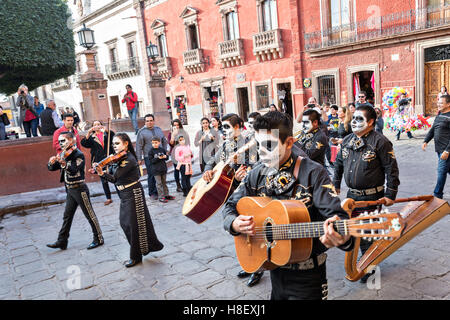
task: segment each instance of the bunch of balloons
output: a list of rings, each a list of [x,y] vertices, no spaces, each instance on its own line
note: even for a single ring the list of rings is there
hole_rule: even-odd
[[[410,111],[409,107],[399,109],[398,103],[402,94],[406,94],[408,97],[408,91],[401,87],[394,87],[389,91],[384,94],[382,100],[382,106],[384,111],[386,128],[392,131],[398,132],[399,130],[404,131],[413,131],[424,128],[430,128],[431,126],[427,120],[429,118],[424,118],[422,114],[415,115]]]

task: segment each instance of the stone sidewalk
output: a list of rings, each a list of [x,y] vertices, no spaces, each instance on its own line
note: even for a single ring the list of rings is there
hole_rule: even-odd
[[[245,281],[236,277],[240,267],[236,259],[233,238],[223,230],[221,214],[217,214],[199,226],[181,214],[184,199],[176,190],[173,182],[168,187],[177,200],[164,204],[146,199],[159,238],[166,245],[162,251],[147,255],[141,265],[128,269],[121,264],[128,259],[129,247],[119,223],[119,198],[113,194],[114,202],[109,206],[103,206],[104,197],[100,196],[91,198],[104,235],[105,245],[93,250],[85,250],[91,239],[90,226],[79,210],[76,214],[73,222],[68,249],[64,251],[48,249],[45,244],[55,241],[62,222],[64,203],[23,210],[14,214],[6,214],[0,221],[0,281],[0,299],[104,299],[131,300],[136,299],[173,300],[221,300],[265,300],[269,298],[271,289],[269,273],[265,273],[260,283],[252,288],[246,286]],[[345,280],[344,253],[335,248],[328,251],[327,272],[329,287],[329,299],[362,299],[366,300],[391,299],[450,299],[450,239],[447,234],[450,227],[450,217],[445,217],[405,245],[379,265],[381,277],[380,286],[372,289],[358,282],[353,283]],[[427,194],[431,194],[435,184],[437,159],[431,143],[426,153],[420,149],[423,133],[415,133],[418,139],[394,141],[394,146],[400,169],[401,183],[399,197]],[[450,189],[447,184],[446,200],[450,199]]]

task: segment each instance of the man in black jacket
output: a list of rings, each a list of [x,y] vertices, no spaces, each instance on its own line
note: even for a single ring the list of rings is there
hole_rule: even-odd
[[[425,151],[428,142],[434,138],[435,142],[435,150],[438,156],[438,165],[437,182],[434,191],[434,196],[441,199],[443,198],[443,192],[446,182],[447,174],[450,174],[450,160],[449,156],[450,148],[450,95],[443,95],[439,100],[438,105],[439,115],[436,117],[432,127],[426,136],[422,148]]]
[[[241,198],[247,196],[269,197],[281,200],[293,199],[303,202],[308,209],[312,221],[324,221],[323,227],[324,233],[323,237],[313,239],[312,251],[309,259],[298,263],[285,265],[270,271],[272,287],[271,299],[277,300],[298,299],[326,299],[328,290],[326,276],[326,250],[331,247],[338,246],[344,250],[350,250],[353,246],[353,238],[341,235],[335,231],[331,222],[349,217],[341,207],[339,199],[334,192],[329,178],[324,167],[309,159],[299,157],[293,150],[294,139],[292,135],[292,120],[288,115],[278,112],[269,112],[255,120],[256,139],[259,145],[260,160],[248,174],[238,188],[226,203],[223,211],[224,227],[232,236],[247,235],[255,235],[256,227],[252,216],[237,213],[236,205]]]
[[[385,136],[374,130],[376,118],[376,113],[373,107],[368,104],[362,104],[357,107],[351,123],[353,133],[346,136],[343,141],[341,149],[338,154],[335,161],[334,166],[335,171],[333,181],[334,186],[338,194],[340,190],[342,177],[344,176],[346,185],[349,187],[347,197],[359,201],[369,201],[383,199],[387,207],[393,204],[397,194],[400,182],[398,168],[392,144]],[[368,207],[360,208],[352,212],[352,217],[366,211],[370,212],[379,209],[376,205]],[[364,254],[372,243],[361,239],[361,251]],[[364,284],[371,274],[366,274],[361,280]],[[386,180],[386,190],[384,186]]]
[[[308,109],[303,113],[302,122],[302,133],[296,143],[307,155],[310,159],[315,161],[319,163],[324,166],[325,164],[325,156],[328,144],[328,139],[319,128],[320,122],[320,114],[316,110]]]
[[[67,197],[63,220],[63,224],[58,236],[58,240],[52,244],[46,244],[51,248],[58,248],[65,250],[67,247],[70,230],[74,215],[78,206],[80,206],[92,229],[93,233],[93,242],[89,245],[87,249],[92,249],[104,244],[104,241],[98,220],[96,216],[90,201],[89,189],[85,183],[85,158],[83,153],[77,148],[74,140],[75,136],[72,132],[63,132],[59,137],[59,142],[62,150],[67,150],[70,146],[74,146],[75,150],[65,158],[63,154],[51,157],[47,166],[49,171],[61,170],[60,182],[65,182]]]

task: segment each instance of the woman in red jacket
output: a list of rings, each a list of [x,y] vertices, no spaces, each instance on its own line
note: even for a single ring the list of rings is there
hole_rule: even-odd
[[[138,98],[136,93],[132,91],[132,89],[131,85],[127,84],[126,87],[127,92],[122,100],[122,103],[126,103],[127,108],[129,116],[129,118],[130,116],[136,135],[139,129],[138,126],[137,118],[138,112]]]

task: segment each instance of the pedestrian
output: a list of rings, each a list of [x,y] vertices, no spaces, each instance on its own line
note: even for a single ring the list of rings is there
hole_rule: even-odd
[[[364,201],[383,200],[386,206],[392,205],[396,197],[400,183],[398,167],[392,144],[385,136],[375,131],[376,114],[374,109],[370,104],[365,104],[357,107],[352,120],[351,125],[353,133],[346,136],[343,141],[334,165],[334,170],[333,185],[339,195],[341,184],[342,176],[344,176],[345,182],[349,189],[346,198],[350,198],[356,201]],[[352,212],[352,218],[365,211],[370,212],[381,208],[377,206],[367,206],[369,207],[358,208]],[[361,239],[361,251],[363,255],[372,243]],[[360,281],[365,283],[371,274],[367,273]]]
[[[71,107],[69,110],[69,114],[70,112],[74,117],[74,124],[73,126],[78,129],[79,123],[80,125],[80,118],[78,114],[74,109],[74,108]]]
[[[126,87],[127,92],[122,100],[122,103],[126,103],[127,108],[129,116],[132,122],[132,124],[136,134],[137,134],[139,129],[137,120],[138,112],[138,97],[136,93],[132,91],[132,89],[131,85],[127,84]]]
[[[61,120],[56,111],[56,103],[52,100],[47,100],[47,106],[41,113],[39,119],[39,125],[41,128],[43,136],[52,136],[56,130],[64,125],[63,121]]]
[[[210,158],[214,156],[217,145],[219,142],[219,136],[217,132],[214,128],[210,128],[210,120],[206,117],[201,119],[200,124],[201,122],[201,128],[196,134],[194,141],[194,145],[199,148],[199,157],[200,169],[203,174],[206,164]]]
[[[257,228],[262,227],[255,225],[253,217],[237,211],[236,206],[239,200],[245,196],[256,197],[268,197],[281,200],[291,199],[303,202],[307,208],[313,221],[324,221],[324,227],[327,231],[324,236],[313,242],[311,254],[306,261],[299,263],[287,264],[270,271],[272,292],[271,300],[291,300],[298,299],[309,300],[313,299],[322,300],[327,298],[328,289],[326,274],[326,255],[325,251],[329,248],[336,246],[345,251],[351,250],[353,246],[353,239],[349,236],[342,236],[333,229],[331,222],[341,219],[347,219],[348,215],[341,207],[339,198],[333,196],[328,187],[331,182],[323,166],[307,158],[300,158],[293,150],[294,140],[292,130],[293,125],[291,119],[287,114],[278,112],[269,112],[256,119],[254,126],[256,131],[255,135],[259,146],[260,160],[247,175],[240,186],[231,196],[226,203],[222,212],[225,230],[234,236],[255,236]],[[280,186],[279,180],[284,180]],[[273,150],[270,146],[277,146]]]
[[[250,139],[254,137],[255,133],[255,131],[253,127],[255,121],[255,119],[262,115],[258,112],[253,112],[248,115],[248,119],[246,129],[244,132],[246,139]]]
[[[187,145],[184,136],[180,135],[178,137],[178,145],[176,146],[174,151],[177,162],[177,168],[180,172],[181,176],[181,183],[183,192],[183,196],[186,197],[192,187],[190,180],[193,173],[192,166],[192,162],[193,154],[191,150],[189,145]]]
[[[438,93],[437,98],[437,102],[439,103],[440,98],[444,95],[449,95],[446,86],[441,86],[440,92]]]
[[[174,151],[175,147],[178,143],[178,136],[182,134],[185,138],[187,145],[190,145],[190,139],[188,134],[183,128],[182,122],[178,119],[174,119],[171,123],[173,127],[169,133],[168,138],[170,149],[169,151],[174,168],[174,177],[177,187],[177,192],[182,192],[182,189],[180,179],[180,173],[177,167],[177,161],[175,157]]]
[[[32,137],[30,136],[36,137],[38,136],[37,132],[38,122],[38,116],[34,107],[34,98],[30,95],[28,91],[28,87],[23,84],[19,87],[17,94],[19,95],[16,102],[16,106],[20,109],[20,121],[22,122],[23,126],[25,132],[27,137]]]
[[[81,143],[82,146],[90,150],[91,158],[91,167],[93,163],[97,163],[103,160],[111,154],[113,154],[112,141],[115,133],[113,131],[109,131],[99,120],[95,120],[92,127],[88,131],[85,137],[82,138]],[[111,193],[108,182],[104,177],[100,177],[103,189],[106,197],[106,201],[104,203],[105,206],[111,204],[113,201],[111,197]],[[90,172],[96,174],[95,170],[90,170]]]
[[[280,112],[279,108],[277,108],[275,104],[270,104],[269,107],[269,111],[276,111]]]
[[[73,133],[75,137],[76,143],[78,149],[81,150],[81,143],[80,145],[81,140],[77,130],[73,126],[74,118],[73,120],[73,115],[69,113],[65,113],[64,115],[63,113],[63,126],[62,126],[53,133],[53,147],[57,153],[61,153],[61,148],[59,143],[58,142],[59,135],[63,132],[64,132],[68,131]]]
[[[40,97],[36,96],[34,98],[34,108],[38,116],[38,126],[37,128],[40,135],[43,136],[42,129],[40,125],[40,115],[44,109],[44,106],[41,102],[40,104],[39,98]]]
[[[0,106],[0,140],[6,140],[6,128],[4,128],[8,125],[10,125],[10,122],[6,113],[3,112],[3,108],[4,107]]]
[[[351,113],[352,115],[356,110],[356,108],[355,103],[351,102],[347,104],[347,106]]]
[[[435,188],[433,193],[435,197],[442,199],[443,197],[443,193],[447,177],[447,174],[450,174],[450,159],[449,155],[450,151],[450,95],[442,95],[439,100],[438,107],[439,115],[437,115],[430,130],[429,131],[426,136],[423,143],[422,148],[425,152],[428,143],[433,139],[435,143],[435,150],[438,156],[437,180]]]
[[[118,190],[121,203],[120,206],[120,224],[130,245],[130,259],[124,262],[125,267],[132,267],[142,262],[142,257],[152,252],[163,250],[163,244],[158,240],[149,212],[145,199],[145,194],[141,183],[139,182],[140,174],[139,166],[134,148],[129,136],[125,133],[117,133],[113,139],[113,146],[115,154],[118,155],[122,153],[126,154],[110,167],[109,172],[105,172],[100,166],[96,166],[97,173],[116,185]]]
[[[396,140],[399,140],[402,132],[406,131],[408,138],[412,139],[413,137],[409,127],[408,126],[410,119],[413,115],[412,109],[410,106],[410,99],[407,98],[406,92],[402,93],[398,102],[397,103],[398,107],[396,113],[393,118],[393,121],[398,131],[397,130]]]
[[[375,131],[379,132],[379,133],[383,134],[384,125],[384,121],[382,112],[380,108],[379,107],[375,107],[375,111],[377,115],[377,118],[375,127]],[[408,132],[409,134],[411,133],[409,132]]]
[[[224,132],[223,133],[222,123],[219,117],[212,117],[210,120],[211,127],[218,133],[219,139],[218,144],[225,139]]]
[[[335,145],[340,145],[343,141],[344,138],[348,135],[352,133],[351,124],[352,118],[352,114],[348,108],[346,107],[340,106],[337,114],[339,119],[339,125],[337,133],[337,138],[329,140]]]
[[[163,132],[159,126],[155,126],[155,119],[153,114],[148,114],[144,116],[145,122],[144,126],[138,131],[136,141],[136,148],[137,160],[139,161],[139,165],[145,164],[147,170],[148,182],[149,195],[152,200],[158,200],[158,194],[156,186],[156,181],[152,174],[151,163],[148,157],[149,152],[152,147],[152,138],[155,136],[161,138],[161,145],[164,150],[167,150],[168,143],[166,138]]]
[[[357,108],[359,106],[363,104],[367,104],[373,107],[373,105],[368,102],[367,99],[367,95],[365,91],[359,91],[358,97],[358,101],[355,103],[355,107]],[[355,112],[356,110],[355,108]]]
[[[51,248],[57,248],[64,250],[67,248],[70,230],[75,213],[79,205],[82,210],[92,229],[93,235],[93,241],[86,249],[92,249],[104,244],[104,241],[97,217],[90,201],[90,195],[89,190],[85,182],[85,158],[83,153],[80,149],[76,148],[74,132],[65,131],[60,134],[58,141],[61,150],[69,150],[73,147],[73,151],[67,155],[66,152],[57,155],[50,158],[48,164],[48,170],[51,171],[61,170],[60,182],[65,182],[66,192],[66,205],[63,218],[63,224],[60,230],[57,241],[52,244],[46,244]]]
[[[166,150],[161,147],[161,138],[154,136],[152,139],[152,147],[149,152],[148,157],[150,159],[152,172],[150,173],[155,177],[158,194],[160,202],[166,203],[170,200],[174,200],[175,198],[169,194],[169,193],[166,181],[167,167],[166,162],[168,158]]]
[[[296,143],[307,155],[310,159],[319,163],[325,167],[325,158],[326,148],[328,144],[328,139],[319,128],[320,122],[320,115],[315,109],[309,109],[303,112],[301,130],[302,128],[302,133]]]

